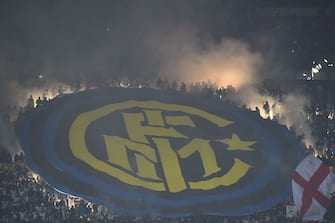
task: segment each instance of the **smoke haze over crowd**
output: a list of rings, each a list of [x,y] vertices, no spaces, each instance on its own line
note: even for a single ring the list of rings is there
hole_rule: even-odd
[[[28,96],[35,91],[42,92],[51,87],[76,81],[89,80],[100,82],[105,79],[122,78],[153,80],[159,77],[186,82],[208,82],[220,87],[232,86],[240,90],[235,100],[253,109],[263,103],[264,99],[275,101],[267,96],[260,95],[254,86],[259,81],[272,75],[271,71],[264,72],[265,65],[269,64],[270,57],[264,52],[272,52],[270,48],[265,50],[255,47],[262,45],[266,47],[276,42],[264,32],[257,33],[251,38],[244,38],[244,29],[248,24],[247,8],[253,6],[251,1],[211,1],[191,0],[181,1],[177,0],[161,1],[151,0],[137,1],[133,0],[117,1],[61,1],[1,1],[0,6],[0,27],[2,31],[0,38],[0,70],[1,106],[14,105],[19,106],[25,103]],[[272,64],[272,70],[281,70],[283,64]],[[297,109],[304,107],[306,100],[300,95],[296,97],[303,103]],[[241,92],[248,92],[247,96]],[[280,112],[286,112],[283,108]]]

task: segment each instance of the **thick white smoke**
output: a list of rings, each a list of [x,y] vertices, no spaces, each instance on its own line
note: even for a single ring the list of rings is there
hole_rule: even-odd
[[[215,42],[208,36],[202,38],[197,29],[193,26],[181,26],[176,29],[167,36],[158,36],[150,38],[150,43],[159,57],[160,65],[159,75],[169,80],[175,80],[182,81],[188,84],[196,82],[203,83],[210,83],[214,86],[221,87],[233,87],[233,92],[229,95],[229,99],[241,106],[246,106],[252,110],[259,109],[260,115],[264,118],[276,119],[281,124],[286,126],[290,129],[294,129],[297,135],[304,136],[303,141],[308,145],[315,145],[316,140],[313,138],[311,128],[306,117],[305,109],[310,106],[309,100],[303,93],[295,92],[289,92],[281,97],[272,95],[265,91],[261,92],[257,85],[266,78],[260,75],[260,68],[267,63],[261,53],[252,51],[246,42],[239,40],[228,38],[222,38],[220,42]],[[269,110],[265,112],[264,105],[266,101],[269,105]],[[279,63],[278,65],[273,67],[280,67]]]
[[[307,146],[311,145],[314,146],[317,140],[313,136],[311,126],[307,118],[306,109],[311,106],[310,99],[306,97],[307,96],[300,92],[289,92],[281,96],[277,95],[272,95],[265,91],[261,92],[255,85],[244,85],[244,86],[236,90],[228,95],[228,99],[236,103],[241,106],[245,106],[250,109],[255,111],[258,110],[260,114],[260,116],[266,119],[271,119],[285,126],[289,129],[294,130],[297,136],[302,136],[303,143]],[[268,109],[266,109],[266,102],[268,105]]]
[[[305,95],[297,93],[292,93],[285,96],[280,104],[280,111],[278,119],[279,123],[280,123],[293,128],[298,135],[304,136],[303,141],[308,146],[310,145],[315,146],[316,140],[312,135],[312,130],[307,118],[306,112],[306,108],[308,108],[311,106],[310,101]]]
[[[33,79],[31,83],[27,83],[23,85],[17,81],[13,80],[9,80],[2,82],[3,86],[0,91],[3,96],[3,99],[0,104],[0,145],[8,151],[12,156],[22,151],[19,141],[15,133],[14,124],[20,114],[24,111],[27,106],[28,97],[32,96],[35,100],[35,107],[36,105],[36,100],[39,96],[42,100],[45,96],[48,100],[53,98],[61,93],[60,90],[64,93],[70,93],[71,91],[70,86],[59,82],[55,80],[38,80],[38,82]],[[44,77],[38,77],[41,79]],[[61,89],[59,88],[61,85]]]
[[[219,86],[225,87],[229,85],[238,88],[246,84],[255,83],[259,77],[257,72],[262,63],[262,57],[260,53],[251,51],[248,45],[240,40],[229,38],[223,38],[218,42],[213,41],[209,36],[201,37],[200,33],[194,26],[181,26],[170,32],[168,36],[158,36],[150,38],[151,43],[149,45],[154,48],[161,65],[159,68],[159,76],[171,80],[175,80],[182,81],[186,83],[197,82],[215,83]]]
[[[10,117],[5,114],[2,113],[0,117],[0,147],[6,149],[12,155],[16,154],[22,151],[22,149],[20,145],[16,136],[13,124],[10,120]]]

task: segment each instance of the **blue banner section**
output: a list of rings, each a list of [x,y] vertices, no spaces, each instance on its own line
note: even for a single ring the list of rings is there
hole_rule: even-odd
[[[146,214],[175,217],[197,214],[236,216],[244,215],[265,210],[288,198],[290,191],[291,174],[301,157],[298,151],[303,151],[293,135],[283,126],[269,120],[264,120],[256,113],[215,99],[189,95],[176,92],[165,92],[149,89],[106,88],[61,96],[27,114],[18,122],[17,131],[26,155],[29,166],[57,189],[109,207],[125,214]]]

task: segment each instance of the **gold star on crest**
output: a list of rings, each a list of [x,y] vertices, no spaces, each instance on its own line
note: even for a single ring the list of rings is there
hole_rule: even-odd
[[[253,145],[257,142],[255,141],[242,141],[239,137],[239,136],[234,133],[233,134],[231,139],[226,139],[218,140],[218,141],[227,145],[229,145],[228,146],[227,150],[231,150],[230,151],[234,150],[251,151],[255,149],[249,147]]]

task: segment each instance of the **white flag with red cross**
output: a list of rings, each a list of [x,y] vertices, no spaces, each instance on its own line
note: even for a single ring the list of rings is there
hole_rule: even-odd
[[[297,208],[298,213],[303,221],[317,221],[322,220],[324,215],[326,212],[330,202],[330,194],[335,191],[335,174],[331,171],[329,167],[320,160],[312,155],[308,155],[304,160],[302,160],[299,164],[293,174],[292,185],[292,189],[294,202]]]

